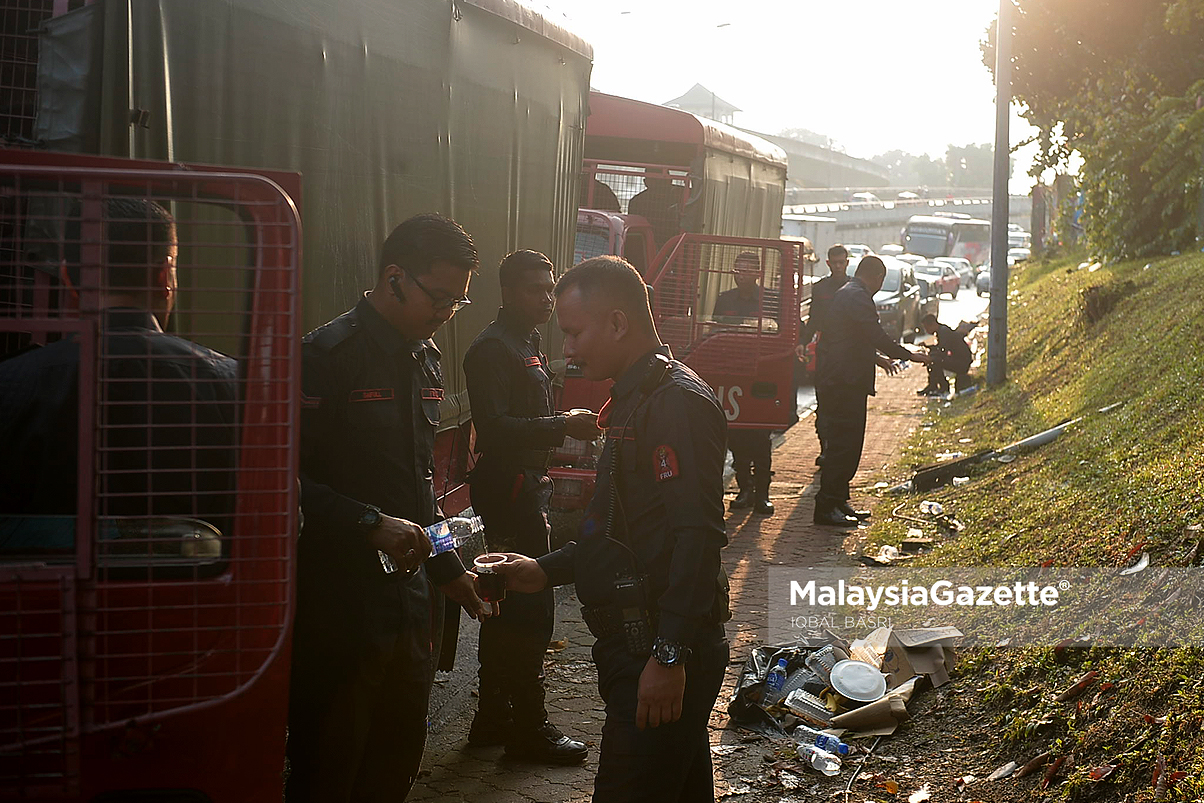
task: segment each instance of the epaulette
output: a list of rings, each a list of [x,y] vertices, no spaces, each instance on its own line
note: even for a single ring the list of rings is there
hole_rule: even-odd
[[[313,330],[304,336],[303,344],[311,344],[324,351],[329,351],[353,335],[359,329],[354,308],[329,322]]]

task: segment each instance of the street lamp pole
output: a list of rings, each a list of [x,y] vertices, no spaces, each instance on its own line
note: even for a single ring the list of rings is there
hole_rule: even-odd
[[[1000,0],[996,39],[996,60],[995,79],[997,88],[993,186],[989,319],[987,365],[987,384],[993,386],[1001,384],[1006,380],[1007,368],[1006,356],[1008,281],[1007,248],[1008,244],[1010,151],[1009,115],[1012,86],[1011,75],[1012,0]]]

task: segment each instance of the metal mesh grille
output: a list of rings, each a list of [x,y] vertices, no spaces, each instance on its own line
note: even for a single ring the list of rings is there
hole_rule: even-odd
[[[38,51],[37,30],[41,23],[55,14],[57,5],[62,7],[58,12],[65,11],[68,3],[64,0],[23,0],[0,0],[0,141],[18,145],[32,139],[37,106],[36,79]]]
[[[655,251],[683,229],[693,184],[688,168],[640,163],[608,163],[586,160],[579,185],[579,209],[644,217],[651,228]],[[619,252],[605,217],[587,213],[578,217],[574,263],[599,255]],[[641,272],[647,268],[640,256],[641,250],[628,242],[622,252]]]
[[[136,719],[142,722],[225,698],[245,688],[282,647],[288,619],[296,504],[294,438],[298,375],[299,227],[292,201],[275,185],[256,176],[138,170],[0,165],[0,450],[6,455],[0,477],[0,795],[74,788],[79,734]]]

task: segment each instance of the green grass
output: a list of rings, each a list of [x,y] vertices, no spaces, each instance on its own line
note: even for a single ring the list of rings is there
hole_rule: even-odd
[[[1137,548],[1150,554],[1152,567],[1183,567],[1202,535],[1188,526],[1204,523],[1204,285],[1204,255],[1194,254],[1080,270],[1081,256],[1025,265],[1013,272],[1009,296],[1008,380],[1005,384],[932,410],[892,471],[897,481],[949,450],[971,453],[1008,444],[1078,416],[1087,416],[1059,439],[1008,464],[989,463],[972,470],[970,483],[917,496],[883,499],[870,538],[876,543],[896,543],[913,523],[885,517],[899,502],[907,502],[901,512],[915,517],[921,497],[941,502],[966,528],[914,562],[924,566],[1117,567]],[[1004,651],[980,644],[959,669],[959,686],[978,691],[973,697],[999,751],[1053,749],[1075,754],[1075,767],[1051,793],[1053,799],[1153,799],[1149,773],[1156,755],[1166,754],[1170,770],[1187,773],[1169,793],[1168,800],[1195,800],[1204,795],[1204,626],[1179,645],[1130,649],[1101,643],[1072,667],[1053,660],[1052,642],[1073,633],[1050,633],[1044,642]],[[1088,667],[1116,686],[1083,709],[1050,704],[1051,692],[1067,686]],[[1092,324],[1084,316],[1084,293],[1094,286],[1118,293],[1113,310]],[[1086,778],[1092,767],[1114,763],[1120,768],[1103,784]],[[1169,717],[1165,725],[1147,724],[1144,715]],[[1095,411],[1118,401],[1124,406],[1105,415]],[[1117,615],[1115,609],[1100,610],[1100,620]],[[1098,622],[1085,622],[1080,629],[1089,633]]]

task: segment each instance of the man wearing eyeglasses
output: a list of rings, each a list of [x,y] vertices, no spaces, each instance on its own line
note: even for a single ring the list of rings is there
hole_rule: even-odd
[[[306,521],[298,548],[298,599],[294,631],[288,751],[290,762],[288,801],[395,801],[405,798],[417,774],[425,743],[428,703],[444,605],[432,586],[480,619],[496,612],[475,594],[474,579],[453,551],[428,559],[432,547],[421,529],[439,518],[434,496],[434,442],[443,390],[439,351],[430,337],[464,305],[471,275],[478,267],[477,251],[470,236],[452,220],[427,213],[400,224],[383,243],[376,284],[353,309],[305,336],[302,349],[301,450],[302,509]],[[389,554],[402,570],[387,574],[379,553]]]

